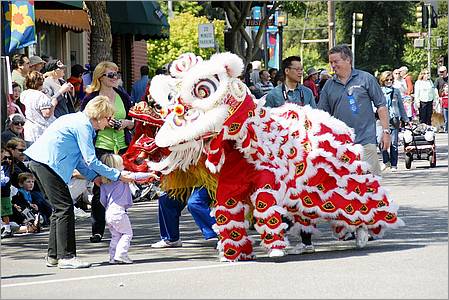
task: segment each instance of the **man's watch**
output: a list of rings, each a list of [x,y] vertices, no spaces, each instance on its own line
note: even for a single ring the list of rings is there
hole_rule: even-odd
[[[383,133],[390,134],[390,130],[388,129],[383,129]]]

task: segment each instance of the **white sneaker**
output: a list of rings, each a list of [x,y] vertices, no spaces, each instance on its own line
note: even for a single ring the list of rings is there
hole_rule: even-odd
[[[133,261],[126,255],[122,256],[119,257],[115,258],[114,259],[115,263],[122,264],[133,264]]]
[[[313,244],[309,245],[306,245],[301,242],[295,246],[295,247],[288,251],[289,254],[298,255],[304,253],[314,253],[315,251],[314,245]]]
[[[365,247],[368,241],[369,237],[367,229],[366,229],[362,227],[358,227],[356,231],[356,246],[357,248],[361,248]]]
[[[84,268],[88,268],[92,265],[89,263],[83,262],[76,257],[72,257],[72,258],[63,259],[59,259],[58,262],[58,267],[61,269],[75,269]]]
[[[394,166],[391,167],[391,172],[397,172],[398,170],[398,168]]]
[[[172,242],[168,240],[160,240],[160,241],[150,245],[150,247],[155,248],[173,248],[182,247],[182,243],[181,240],[174,241]]]
[[[90,218],[91,215],[80,208],[76,207],[74,207],[74,211],[75,219],[83,219]]]
[[[381,171],[385,171],[386,169],[390,167],[390,163],[385,163],[387,164],[381,163],[380,162],[381,170]]]
[[[283,257],[287,255],[287,253],[282,249],[270,249],[268,255],[271,258],[279,257]]]

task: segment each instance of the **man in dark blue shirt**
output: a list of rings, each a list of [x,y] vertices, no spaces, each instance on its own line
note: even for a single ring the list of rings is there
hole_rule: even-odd
[[[133,85],[131,93],[131,97],[133,102],[136,103],[140,102],[145,94],[145,92],[149,79],[149,70],[148,66],[144,65],[145,66],[141,66],[140,71],[141,75],[141,79],[137,80]]]

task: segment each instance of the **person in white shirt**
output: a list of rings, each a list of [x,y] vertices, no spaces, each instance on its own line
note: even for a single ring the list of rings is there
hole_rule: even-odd
[[[20,100],[23,105],[25,105],[25,113],[26,119],[24,127],[24,139],[27,143],[27,147],[34,142],[42,135],[44,131],[56,118],[54,115],[54,107],[51,98],[49,97],[41,91],[43,86],[44,78],[40,72],[36,71],[32,71],[25,77],[25,85],[26,89],[20,96]]]
[[[431,119],[433,111],[433,102],[436,98],[436,94],[434,86],[432,81],[431,81],[429,72],[427,69],[423,69],[419,74],[418,79],[415,83],[414,103],[416,108],[419,109],[419,119],[420,123],[424,123],[430,126],[431,124]]]

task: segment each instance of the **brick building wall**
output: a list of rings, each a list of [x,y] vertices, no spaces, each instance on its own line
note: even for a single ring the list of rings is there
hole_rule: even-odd
[[[136,81],[136,80],[140,79],[140,67],[143,65],[148,65],[147,50],[147,45],[145,40],[141,40],[139,41],[133,41],[132,46],[131,56],[132,66],[131,72],[132,76],[132,82]]]

